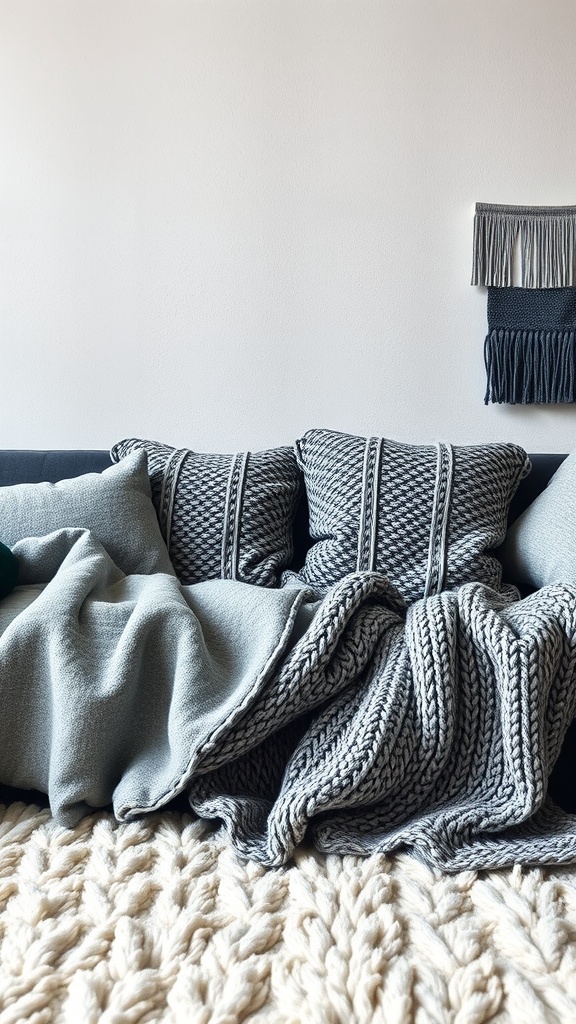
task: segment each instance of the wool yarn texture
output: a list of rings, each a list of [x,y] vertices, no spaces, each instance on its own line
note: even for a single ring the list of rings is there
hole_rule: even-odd
[[[289,866],[271,869],[240,859],[222,833],[184,813],[171,811],[128,824],[118,824],[107,811],[91,815],[70,830],[55,825],[47,810],[16,802],[0,809],[0,1024],[129,1024],[161,1021],[170,1024],[234,1024],[250,1020],[283,1024],[445,1024],[567,1024],[576,1020],[576,872],[574,868],[521,868],[447,875],[406,855],[340,856],[300,848]]]

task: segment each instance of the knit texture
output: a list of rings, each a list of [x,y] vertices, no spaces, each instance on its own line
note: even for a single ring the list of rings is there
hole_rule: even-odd
[[[110,455],[116,463],[134,451],[146,451],[153,499],[161,529],[180,583],[190,584],[218,578],[231,579],[267,587],[278,585],[281,571],[290,564],[293,553],[293,523],[301,487],[301,477],[292,450],[286,447],[261,452],[230,455],[196,453],[188,449],[177,449],[162,443],[138,439],[126,439],[114,445]]]
[[[509,504],[520,480],[529,465],[525,451],[511,443],[465,447],[408,445],[383,438],[364,438],[328,430],[310,430],[296,444],[297,459],[303,471],[310,512],[310,533],[314,541],[299,577],[321,594],[348,573],[365,570],[382,571],[408,602],[476,580],[496,589],[501,585],[501,565],[488,551],[504,541]]]
[[[288,1024],[572,1024],[576,1017],[576,876],[573,868],[532,869],[444,874],[407,856],[339,857],[298,850],[289,867],[269,869],[238,859],[223,835],[184,814],[173,811],[124,826],[105,813],[92,814],[71,831],[55,826],[47,811],[19,804],[0,807],[0,1020],[5,1024],[239,1024],[244,1021]]]
[[[242,854],[271,865],[285,863],[305,838],[326,853],[388,853],[407,846],[421,859],[448,870],[488,868],[523,863],[571,862],[576,860],[576,817],[563,813],[546,799],[548,780],[567,729],[576,713],[576,588],[553,585],[514,603],[477,583],[415,603],[405,613],[384,577],[364,572],[347,577],[327,595],[306,633],[283,660],[277,674],[232,726],[200,748],[189,785],[191,805],[201,817],[223,819],[234,844]]]
[[[0,672],[3,701],[0,722],[0,781],[13,786],[47,792],[57,820],[71,826],[92,809],[112,805],[119,820],[131,820],[186,791],[199,817],[224,820],[234,847],[243,855],[271,866],[286,863],[301,843],[311,841],[323,852],[388,853],[406,846],[426,862],[451,870],[576,860],[576,818],[563,814],[546,800],[549,776],[576,708],[576,587],[552,585],[516,603],[477,582],[406,605],[381,573],[349,574],[318,603],[301,587],[263,588],[223,579],[184,587],[171,575],[125,577],[88,531],[66,530],[18,542],[15,553],[30,575],[50,578],[46,586],[18,588],[0,604]]]

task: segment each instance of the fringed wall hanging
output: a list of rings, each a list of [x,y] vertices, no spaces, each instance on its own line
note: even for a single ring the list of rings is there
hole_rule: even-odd
[[[576,207],[535,207],[496,205],[477,203],[475,216],[472,284],[488,286],[488,331],[484,349],[487,380],[485,403],[576,403]],[[521,257],[521,287],[513,286],[513,266],[515,249],[518,244]]]

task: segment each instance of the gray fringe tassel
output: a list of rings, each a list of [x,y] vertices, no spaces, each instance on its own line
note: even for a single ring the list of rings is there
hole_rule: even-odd
[[[521,242],[522,288],[545,288],[568,287],[576,285],[576,206],[560,207],[538,207],[498,205],[477,203],[474,224],[472,285],[512,287],[513,257],[514,247],[519,236]]]
[[[486,337],[484,351],[487,379],[485,403],[533,404],[542,403],[574,403],[576,399],[576,331],[516,330],[492,330]]]

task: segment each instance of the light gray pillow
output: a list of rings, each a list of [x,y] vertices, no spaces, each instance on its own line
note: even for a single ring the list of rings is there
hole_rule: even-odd
[[[503,565],[505,578],[514,583],[539,588],[548,584],[560,582],[576,583],[576,453],[572,453],[562,463],[545,488],[511,526],[504,542],[498,553]]]
[[[120,569],[127,574],[174,573],[167,550],[161,535],[152,500],[145,452],[138,452],[100,473],[91,473],[54,483],[29,483],[0,487],[0,530],[3,542],[10,547],[26,537],[44,536],[58,529],[72,527],[89,529],[102,544]]]

